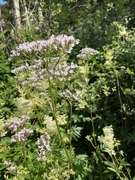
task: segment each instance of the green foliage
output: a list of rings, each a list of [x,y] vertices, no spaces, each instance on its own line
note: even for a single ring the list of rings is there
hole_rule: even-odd
[[[7,58],[4,53],[2,47],[0,47],[1,54],[0,55],[0,82],[1,80],[0,89],[0,114],[2,114],[7,118],[11,115],[14,109],[14,105],[13,100],[16,95],[15,89],[13,85],[14,84],[14,80],[12,75],[10,71],[10,64],[7,60]]]
[[[107,0],[103,1],[78,1],[71,0],[65,1],[54,0],[40,3],[43,8],[44,22],[39,25],[36,9],[32,15],[34,19],[29,28],[23,28],[17,31],[11,27],[12,22],[11,14],[6,12],[11,8],[10,3],[2,9],[3,16],[6,20],[11,22],[6,26],[0,34],[0,39],[1,43],[0,50],[0,70],[1,74],[0,78],[1,82],[0,87],[0,151],[0,179],[36,179],[42,180],[46,179],[55,180],[71,179],[83,180],[87,179],[94,180],[105,179],[103,180],[114,179],[134,179],[135,175],[134,169],[135,167],[134,156],[135,130],[135,106],[134,99],[135,93],[134,89],[135,85],[135,46],[134,12],[134,1],[123,0],[111,2]],[[60,82],[55,79],[52,84],[43,79],[41,87],[35,87],[23,86],[22,80],[31,77],[30,71],[23,72],[14,77],[11,69],[21,66],[26,60],[30,65],[34,65],[33,60],[48,57],[54,62],[54,57],[60,57],[64,55],[67,63],[76,62],[78,67],[71,77],[70,81]],[[35,41],[43,38],[45,39],[52,34],[66,33],[69,34],[73,33],[76,37],[80,39],[80,43],[70,55],[51,50],[44,54],[24,54],[13,62],[7,60],[11,51],[20,43]],[[25,146],[19,142],[15,144],[10,144],[12,133],[5,130],[5,122],[14,116],[20,117],[24,114],[30,116],[29,126],[34,130],[32,135],[26,142]],[[50,143],[52,151],[46,154],[47,160],[41,163],[36,160],[38,152],[38,145],[35,143],[38,137],[46,132],[50,135]],[[112,145],[116,145],[112,154],[106,150],[103,142],[99,142],[99,137],[109,137],[108,144],[111,142],[111,136],[101,135],[103,127],[108,127],[112,125],[113,132]],[[92,47],[100,51],[96,54],[89,54],[84,58],[80,58],[76,57],[82,47]],[[3,164],[5,160],[11,160],[14,164],[18,166],[17,172],[7,173],[6,167]],[[77,101],[59,96],[64,89],[68,89],[79,97]],[[30,11],[34,8],[34,1],[30,1]],[[45,63],[42,68],[48,66]]]
[[[72,138],[76,140],[77,142],[77,138],[80,138],[81,137],[81,133],[82,127],[80,127],[72,126],[71,130],[71,134]]]

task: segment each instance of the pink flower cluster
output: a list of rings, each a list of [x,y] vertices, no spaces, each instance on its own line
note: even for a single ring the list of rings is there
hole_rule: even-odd
[[[40,136],[37,141],[39,151],[37,159],[39,162],[45,161],[46,159],[46,151],[51,151],[50,144],[50,137],[47,133],[45,134]]]
[[[98,54],[98,51],[91,48],[83,48],[81,51],[81,53],[77,55],[77,57],[83,59],[87,57],[87,56],[94,55]]]
[[[18,133],[11,137],[11,143],[20,142],[25,142],[30,135],[33,134],[33,130],[32,129],[28,129],[24,128],[23,129],[18,132]]]
[[[73,36],[69,36],[61,34],[63,35],[54,36],[53,34],[48,40],[42,40],[30,42],[27,42],[19,45],[15,50],[11,51],[11,56],[10,54],[9,60],[17,59],[15,58],[18,57],[22,55],[27,57],[31,54],[43,54],[49,51],[58,52],[56,53],[60,52],[67,53],[71,53],[72,50],[75,45],[79,43],[79,40],[74,38]]]
[[[77,44],[79,43],[79,40],[74,38],[73,36],[69,36],[65,35],[61,34],[63,35],[56,36],[56,38],[53,34],[48,40],[44,40],[33,42],[20,44],[16,49],[12,51],[9,60],[13,60],[22,55],[23,60],[24,59],[28,59],[29,58],[34,60],[27,62],[23,65],[12,70],[12,73],[16,74],[16,75],[22,72],[26,75],[20,78],[22,79],[18,79],[18,82],[21,82],[22,85],[34,87],[38,87],[42,86],[42,85],[41,81],[44,80],[48,81],[57,80],[61,82],[63,81],[70,80],[71,74],[72,74],[74,69],[77,68],[77,64],[76,66],[72,61],[71,64],[67,64],[66,60],[66,55],[67,53],[71,53],[72,48]],[[39,59],[34,59],[36,58],[37,58],[37,54]]]
[[[4,165],[6,168],[8,172],[8,173],[12,173],[16,171],[17,167],[17,166],[12,164],[11,161],[4,161]]]
[[[23,85],[35,87],[40,86],[40,82],[43,80],[50,81],[54,80],[63,81],[70,80],[71,76],[71,74],[73,74],[75,68],[76,70],[77,66],[77,65],[72,62],[69,65],[65,62],[61,62],[59,65],[59,60],[57,65],[53,65],[52,63],[47,62],[44,60],[36,60],[34,65],[28,65],[27,63],[24,65],[20,67],[16,68],[13,70],[11,71],[16,74],[17,74],[24,71],[27,71],[25,79],[21,80],[21,84]]]
[[[49,78],[50,80],[55,79],[60,80],[58,81],[63,81],[70,80],[70,75],[75,71],[73,71],[76,67],[77,69],[77,65],[75,65],[72,61],[70,65],[66,65],[68,64],[65,62],[62,64],[60,64],[54,68],[52,68],[50,67],[48,71],[49,71]]]
[[[19,117],[15,117],[9,122],[5,123],[5,127],[13,133],[15,133],[11,138],[11,143],[20,142],[25,142],[29,136],[33,133],[33,130],[28,128],[25,128],[26,125],[28,120],[30,119],[29,116],[22,116],[22,119],[17,118]]]
[[[27,122],[27,120],[31,119],[28,117],[30,116],[22,116],[22,119],[17,118],[19,117],[15,117],[9,122],[5,123],[5,127],[12,132],[16,132],[19,128],[25,126]]]
[[[74,99],[74,101],[79,99],[79,96],[73,93],[67,89],[63,92],[59,94],[61,95],[60,96],[65,98],[71,101],[73,101]]]

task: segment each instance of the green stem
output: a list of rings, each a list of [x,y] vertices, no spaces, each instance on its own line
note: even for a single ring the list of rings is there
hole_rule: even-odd
[[[117,170],[118,174],[119,177],[121,177],[121,174],[125,177],[125,180],[131,179],[132,180],[132,178],[131,178],[130,174],[128,173],[129,177],[128,179],[124,172],[123,172],[123,170],[119,170],[119,166],[120,166],[119,161],[117,160],[116,156],[114,156],[114,158],[113,157],[111,157],[112,158],[112,160],[114,163],[113,164],[115,164],[116,170]],[[125,167],[126,170],[128,169]],[[127,172],[128,172],[128,171]]]
[[[97,148],[97,144],[96,140],[95,136],[96,138],[95,130],[93,117],[91,111],[90,114],[92,125],[93,135],[94,143],[94,144]]]
[[[114,69],[116,80],[118,93],[118,96],[121,108],[121,114],[122,122],[122,126],[125,126],[126,129],[126,120],[124,124],[123,118],[124,120],[123,115],[123,111],[122,102],[120,90],[120,85],[118,75],[116,73],[115,69]]]
[[[25,142],[23,142],[22,145],[22,154],[24,161],[25,163],[26,161],[25,148]]]
[[[55,101],[53,100],[55,99],[56,101],[57,98],[56,97],[54,98],[53,95],[52,89],[52,85],[49,79],[49,87],[51,100],[52,110],[53,116],[56,123],[57,130],[60,138],[61,143],[64,149],[69,162],[69,170],[71,166],[72,170],[73,168],[73,167],[70,161],[71,161],[70,158],[70,157],[68,153],[67,149],[63,140],[60,129],[57,118],[56,113],[56,108]],[[75,180],[75,176],[73,175],[74,180]]]
[[[70,123],[69,121],[70,125],[69,123],[70,133],[70,155],[72,155],[72,150],[71,145],[72,147],[71,143],[72,139],[71,129],[72,125],[72,102],[69,102],[70,106]],[[70,157],[70,164],[72,164],[71,159]]]

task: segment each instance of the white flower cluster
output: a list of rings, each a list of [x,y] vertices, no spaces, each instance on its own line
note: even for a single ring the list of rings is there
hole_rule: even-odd
[[[22,116],[21,115],[22,119],[17,118],[19,117],[15,117],[9,122],[5,123],[5,127],[13,133],[15,133],[11,138],[11,143],[20,142],[25,142],[29,136],[33,133],[33,130],[28,128],[25,128],[26,124],[27,126],[27,121],[30,119],[29,116]]]
[[[65,62],[58,64],[53,66],[53,64],[48,62],[47,63],[46,65],[44,61],[39,60],[40,62],[39,64],[38,59],[33,66],[32,64],[31,66],[26,64],[24,67],[24,65],[20,67],[16,68],[12,71],[13,73],[17,74],[24,71],[27,71],[27,75],[22,78],[21,79],[21,84],[25,86],[29,86],[34,87],[34,86],[36,87],[41,85],[41,81],[44,80],[48,81],[57,80],[61,82],[63,81],[70,80],[71,76],[71,74],[73,74],[75,68],[77,68],[77,65],[72,62],[69,65]],[[18,81],[20,82],[19,78]],[[59,61],[57,62],[59,63]],[[39,65],[40,63],[40,67]],[[47,66],[49,67],[46,67]]]
[[[76,56],[79,58],[84,59],[91,55],[95,55],[98,54],[98,51],[91,48],[84,48],[80,51],[82,52]]]
[[[72,61],[70,65],[66,65],[68,64],[65,62],[59,65],[54,68],[51,68],[50,66],[49,70],[50,76],[49,76],[51,81],[53,79],[58,79],[60,81],[70,80],[70,76],[73,72],[73,69],[77,68],[77,64],[76,66]]]
[[[32,131],[34,130],[30,129],[23,128],[23,129],[18,132],[18,133],[11,137],[11,143],[14,143],[18,141],[19,142],[25,142],[29,136],[34,132]]]
[[[115,155],[116,153],[114,148],[119,145],[120,145],[120,142],[114,138],[114,133],[112,125],[108,126],[105,126],[103,129],[103,134],[105,135],[98,136],[98,140],[103,146],[103,150],[109,154],[110,155]]]
[[[4,161],[4,165],[6,168],[8,172],[8,173],[12,173],[16,171],[17,167],[17,166],[12,164],[11,161]]]
[[[77,101],[79,99],[79,95],[78,95],[74,93],[73,93],[67,89],[65,91],[59,94],[61,97],[65,97],[67,99],[72,101],[75,100]]]
[[[56,132],[57,134],[57,128],[55,119],[54,121],[52,116],[49,116],[45,115],[44,119],[44,123],[42,124],[45,124],[46,130],[47,133],[51,136],[55,134]]]
[[[16,98],[15,99],[15,104],[17,107],[19,113],[21,114],[30,115],[31,114],[33,109],[31,108],[33,108],[33,104],[32,100],[24,98],[25,97],[18,97]]]
[[[24,59],[25,63],[25,64],[12,70],[12,73],[18,75],[18,82],[22,84],[20,85],[26,86],[40,88],[42,87],[42,83],[45,79],[45,81],[50,81],[57,80],[61,82],[66,81],[71,79],[71,74],[73,74],[73,70],[78,67],[72,62],[69,64],[67,64],[67,54],[71,52],[74,46],[79,43],[79,39],[75,39],[73,36],[69,36],[61,34],[63,35],[61,35],[56,36],[52,35],[48,40],[42,40],[38,41],[28,42],[21,44],[14,50],[11,53],[9,60],[14,60],[18,58],[23,59]]]
[[[15,117],[9,122],[5,123],[5,127],[12,132],[16,132],[19,128],[25,126],[27,122],[28,119],[29,121],[29,116],[22,116],[22,119],[17,118],[19,117]]]
[[[51,151],[50,144],[50,137],[47,133],[45,134],[40,136],[37,141],[39,151],[37,159],[39,162],[45,161],[46,159],[46,151]]]
[[[9,60],[12,60],[22,55],[27,57],[28,56],[31,54],[43,54],[47,52],[48,50],[66,53],[71,53],[72,50],[75,45],[79,43],[79,39],[75,39],[73,36],[69,36],[61,34],[63,35],[54,36],[53,34],[48,40],[42,40],[30,42],[27,42],[19,45],[15,50],[11,51],[11,56],[10,54]]]

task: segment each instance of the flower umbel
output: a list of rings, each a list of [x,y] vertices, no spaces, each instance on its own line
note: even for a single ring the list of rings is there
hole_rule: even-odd
[[[83,48],[81,51],[81,53],[77,55],[78,58],[85,59],[87,56],[94,55],[98,54],[98,51],[91,48]]]
[[[29,136],[34,132],[32,131],[34,130],[30,129],[23,128],[23,129],[18,132],[18,133],[11,137],[11,143],[14,143],[18,141],[19,142],[25,142]]]
[[[5,127],[9,130],[13,132],[16,132],[19,128],[24,126],[25,125],[26,125],[28,119],[30,119],[29,116],[22,116],[22,118],[21,119],[17,117],[15,117],[9,122],[5,123]]]
[[[61,53],[66,54],[71,53],[72,50],[75,45],[79,43],[79,39],[75,39],[73,36],[69,36],[61,34],[63,35],[54,36],[53,34],[48,40],[42,40],[30,42],[27,42],[19,45],[15,50],[11,51],[11,56],[10,54],[9,60],[11,60],[15,59],[20,56],[24,56],[29,57],[29,55],[36,54],[34,55],[41,53],[39,54],[44,54],[49,51],[52,51],[57,52],[56,54],[59,52],[63,52]]]

